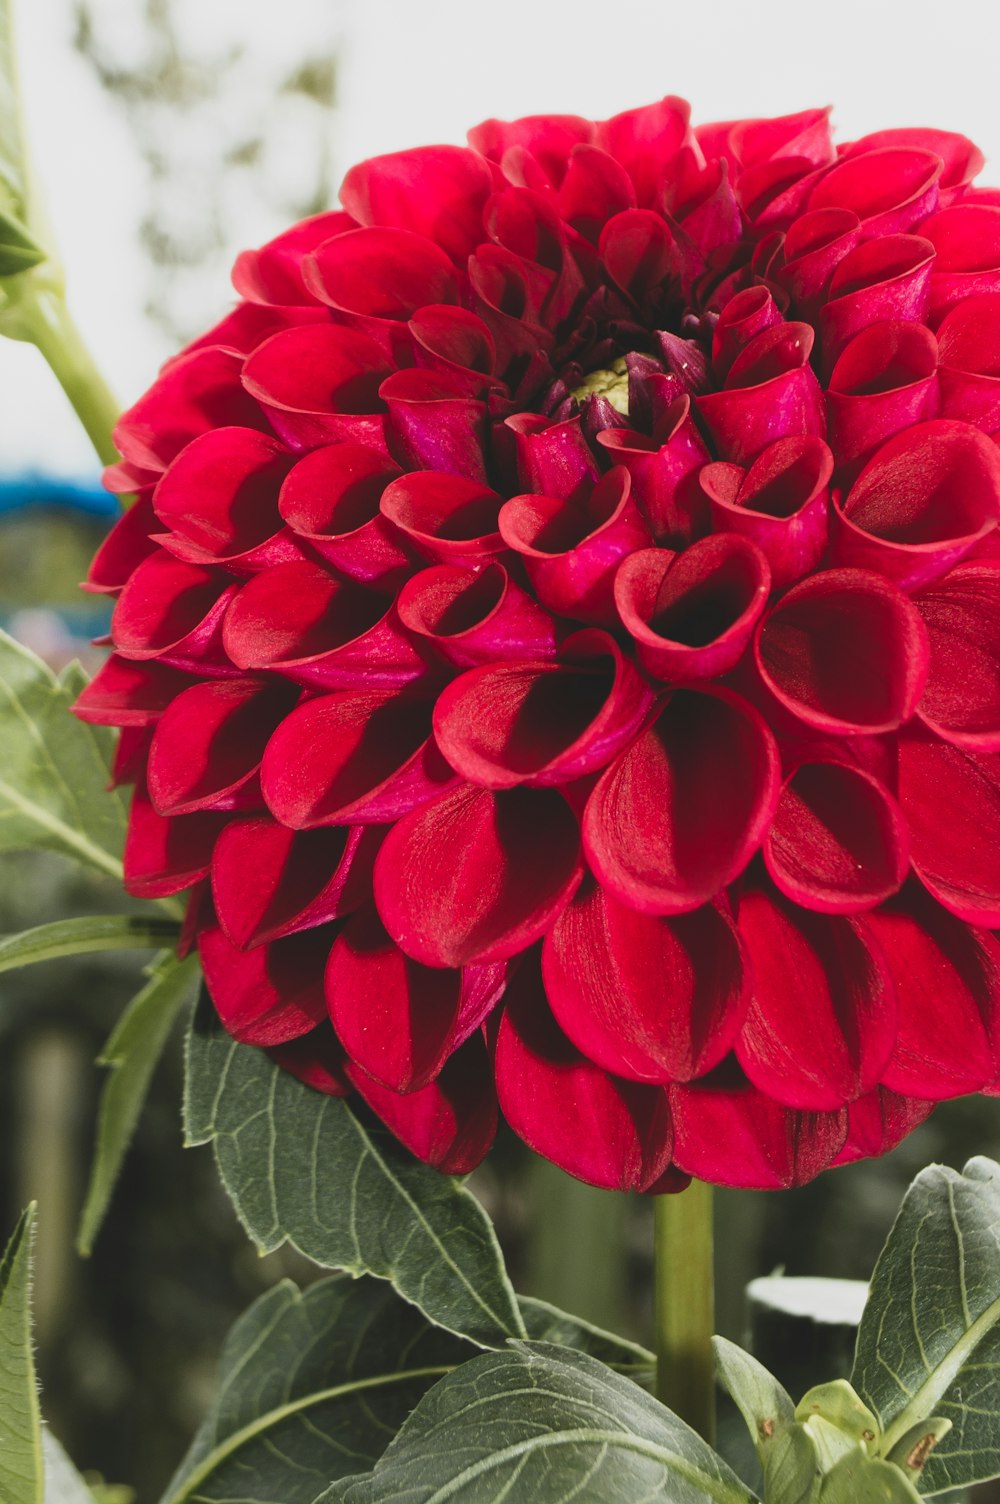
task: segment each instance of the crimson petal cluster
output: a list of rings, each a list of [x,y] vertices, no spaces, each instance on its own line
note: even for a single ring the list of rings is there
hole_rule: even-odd
[[[310,219],[236,262],[234,311],[172,361],[120,422],[109,488],[136,497],[95,558],[88,587],[115,595],[110,657],[76,706],[82,718],[121,727],[116,778],[135,784],[125,858],[128,889],[145,898],[190,891],[187,930],[223,1024],[322,1092],[356,1092],[416,1156],[457,1173],[483,1158],[501,1114],[531,1147],[588,1182],[645,1191],[678,1188],[692,1175],[723,1184],[777,1188],[892,1146],[945,1097],[998,1089],[1000,1056],[1000,192],[971,186],[983,157],[964,136],[930,129],[885,131],[835,149],[826,110],[692,128],[686,103],[670,98],[599,123],[566,116],[484,122],[463,147],[437,146],[380,157],[348,172],[339,209]]]

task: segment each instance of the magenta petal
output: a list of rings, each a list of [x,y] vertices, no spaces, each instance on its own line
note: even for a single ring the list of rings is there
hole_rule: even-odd
[[[219,928],[205,928],[199,933],[199,953],[205,982],[220,1019],[231,1036],[243,1043],[265,1046],[279,1045],[307,1033],[327,1016],[321,978],[333,935],[328,928],[308,931],[245,951],[235,948]]]
[[[383,1086],[400,1093],[421,1088],[439,1074],[447,1059],[480,1025],[502,995],[506,982],[506,968],[503,964],[461,970],[426,967],[406,956],[387,934],[373,909],[365,909],[351,919],[335,941],[326,971],[326,994],[332,1023],[352,1060]]]
[[[477,152],[445,144],[379,156],[352,167],[342,185],[340,195],[344,207],[360,224],[396,227],[411,231],[441,247],[461,265],[483,236],[482,212],[493,185],[489,166]]]
[[[412,575],[396,600],[400,619],[406,630],[426,640],[443,658],[463,668],[500,661],[548,658],[555,653],[556,631],[554,619],[514,582],[500,563],[489,563],[477,571],[460,565],[439,565]]]
[[[291,307],[312,302],[314,297],[303,281],[303,262],[312,250],[332,237],[355,228],[357,223],[347,214],[337,210],[318,214],[305,219],[258,249],[240,253],[233,270],[233,282],[237,291],[253,305]]]
[[[536,414],[525,413],[506,419],[506,426],[515,434],[518,470],[522,486],[529,492],[567,500],[576,500],[590,492],[599,475],[598,466],[583,434],[579,416],[558,423]]]
[[[677,556],[664,549],[642,549],[624,559],[615,577],[615,600],[621,619],[636,644],[638,659],[649,675],[677,684],[719,677],[729,672],[740,660],[770,593],[771,579],[767,559],[755,544],[733,532],[703,538]]]
[[[654,1083],[691,1079],[713,1068],[730,1050],[746,1013],[747,988],[741,948],[734,928],[720,909],[707,905],[689,914],[667,918],[639,913],[591,882],[582,887],[544,940],[543,965],[546,992],[558,1025],[589,1060],[620,1077]]]
[[[228,679],[197,684],[176,697],[159,720],[151,743],[148,776],[149,792],[155,807],[162,814],[183,814],[210,808],[232,808],[231,798],[255,773],[270,735],[295,700],[293,687],[259,680]]]
[[[690,415],[691,397],[684,393],[671,408],[662,427],[653,438],[625,428],[606,429],[597,434],[597,440],[612,464],[624,466],[630,474],[633,496],[656,541],[671,546],[689,542],[703,530],[701,515],[704,509],[697,483],[697,474],[711,457]]]
[[[349,1095],[351,1087],[344,1071],[344,1052],[329,1023],[323,1022],[307,1033],[285,1043],[268,1049],[268,1053],[282,1068],[311,1089],[326,1095],[341,1097]]]
[[[466,1175],[482,1161],[494,1141],[498,1118],[490,1061],[482,1037],[476,1034],[447,1062],[436,1079],[423,1087],[403,1094],[379,1084],[356,1065],[348,1064],[346,1074],[370,1108],[413,1155],[446,1174]]]
[[[938,348],[934,336],[922,325],[912,322],[888,321],[871,326],[854,337],[841,354],[830,377],[827,396],[828,440],[837,461],[839,482],[847,485],[886,438],[938,414],[939,398],[937,375]]]
[[[559,651],[559,662],[524,662],[476,668],[452,681],[440,695],[434,713],[434,737],[449,763],[469,782],[500,790],[522,783],[539,786],[567,783],[605,765],[638,731],[653,704],[654,695],[608,633],[585,631],[570,636]]]
[[[757,848],[774,811],[780,783],[777,747],[764,721],[754,709],[729,691],[681,691],[675,693],[658,719],[604,773],[589,798],[582,829],[588,861],[604,887],[623,902],[645,913],[680,913],[700,907],[741,872]]]
[[[624,168],[603,150],[581,142],[572,148],[558,194],[558,207],[561,218],[589,240],[596,242],[603,225],[617,213],[635,207],[635,192],[632,182]]]
[[[936,208],[939,195],[938,184],[944,165],[937,153],[925,149],[893,146],[880,148],[844,157],[822,177],[813,190],[809,202],[810,208],[842,207],[857,213],[866,239],[910,230]]]
[[[784,894],[804,908],[825,913],[853,913],[874,907],[897,891],[905,879],[909,865],[908,831],[896,801],[876,777],[838,762],[802,763],[785,783],[762,852],[773,881]]]
[[[932,216],[921,225],[921,233],[934,247],[936,255],[930,280],[930,314],[935,325],[947,311],[970,296],[1000,291],[1000,206],[972,203],[956,203]]]
[[[380,393],[387,406],[396,447],[407,466],[419,471],[445,472],[486,485],[486,464],[484,453],[487,432],[486,403],[469,395],[466,383],[460,379],[429,370],[405,369],[396,372],[381,384]]]
[[[966,298],[952,309],[938,329],[940,360],[939,380],[943,415],[969,422],[988,432],[1000,429],[1000,291]]]
[[[614,216],[605,223],[600,233],[598,251],[609,275],[621,291],[640,305],[658,288],[669,275],[676,259],[672,235],[662,216],[648,209],[628,209]]]
[[[896,1039],[896,996],[884,960],[861,921],[838,917],[810,915],[762,891],[749,891],[739,901],[738,929],[748,956],[753,981],[746,1021],[736,1046],[736,1055],[751,1082],[769,1097],[799,1110],[826,1111],[837,1109],[873,1088],[879,1081]]]
[[[579,144],[589,143],[594,133],[594,125],[581,117],[569,115],[535,115],[507,122],[492,117],[482,122],[467,133],[469,145],[489,159],[499,163],[508,151],[516,147],[529,150],[554,182],[558,181],[568,159]]]
[[[214,663],[221,655],[223,620],[239,586],[219,570],[179,561],[159,550],[136,569],[118,600],[112,618],[112,638],[117,651],[125,658],[141,660],[161,658],[177,667],[198,672],[207,660]]]
[[[736,1086],[678,1084],[669,1089],[675,1129],[675,1163],[689,1174],[711,1183],[749,1189],[784,1189],[807,1183],[827,1168],[844,1144],[847,1128],[847,1109],[831,1112],[809,1112],[790,1109],[748,1084]]]
[[[691,141],[690,126],[690,106],[682,98],[667,96],[654,104],[626,111],[598,124],[594,144],[621,163],[632,179],[640,207],[654,204],[665,164],[682,146]]]
[[[375,901],[387,930],[407,954],[429,966],[456,966],[506,959],[541,938],[579,885],[583,870],[576,819],[562,797],[553,790],[515,789],[498,793],[463,785],[400,820],[389,833],[375,865]]]
[[[726,301],[720,313],[712,335],[712,370],[718,381],[724,381],[736,359],[751,340],[763,331],[782,322],[782,316],[771,292],[766,286],[759,284],[740,291]]]
[[[85,687],[72,708],[78,718],[91,724],[127,727],[142,727],[155,723],[176,696],[195,682],[192,675],[153,660],[142,662],[132,661],[112,654]]]
[[[307,540],[312,549],[333,564],[340,573],[376,588],[393,589],[412,572],[413,556],[396,529],[380,513],[380,499],[387,484],[400,475],[399,465],[377,450],[356,443],[346,442],[319,448],[305,455],[288,473],[278,497],[278,511],[297,535]]]
[[[455,269],[447,254],[429,239],[406,228],[363,228],[345,232],[316,246],[304,263],[305,280],[318,298],[336,308],[368,319],[405,322],[423,305],[456,302],[459,288]]]
[[[818,731],[879,733],[897,728],[913,715],[926,681],[929,650],[925,628],[917,608],[892,582],[864,569],[839,569],[816,574],[794,586],[760,622],[755,640],[756,664],[764,682],[787,711]]]
[[[90,565],[86,581],[82,583],[81,588],[94,593],[114,594],[124,586],[135,569],[159,547],[151,535],[160,526],[152,507],[151,495],[147,493],[136,500],[115,523],[101,544]]]
[[[879,449],[858,477],[835,517],[834,552],[838,562],[877,570],[910,589],[937,579],[996,527],[1000,506],[1000,450],[970,424],[940,419],[921,423],[896,435]]]
[[[160,473],[194,437],[225,425],[265,426],[257,402],[240,384],[241,357],[234,350],[206,347],[184,353],[167,363],[153,387],[122,415],[114,431],[114,443],[129,463],[142,469]]]
[[[777,273],[777,280],[792,296],[797,304],[812,315],[818,307],[824,292],[839,264],[861,239],[861,221],[852,210],[840,208],[815,209],[801,216],[788,230],[784,246],[784,263]]]
[[[243,949],[324,924],[359,907],[370,895],[371,870],[380,835],[356,828],[295,832],[263,815],[230,821],[217,842],[212,857],[212,894],[219,923],[232,944]]]
[[[259,401],[279,434],[294,447],[313,447],[344,436],[343,415],[375,415],[385,411],[378,390],[392,369],[381,346],[362,332],[333,324],[300,326],[277,333],[260,344],[245,361],[242,380],[247,391]]]
[[[884,320],[924,321],[929,306],[934,248],[929,240],[920,236],[890,235],[857,245],[838,263],[830,283],[827,302],[820,311],[819,327],[826,369],[831,369],[840,353],[854,335],[871,325]]]
[[[476,563],[503,550],[504,544],[498,530],[498,517],[503,501],[497,493],[481,482],[461,475],[431,470],[412,471],[392,481],[381,496],[381,512],[409,541],[414,550],[435,561],[450,563],[466,561]]]
[[[277,505],[278,490],[292,460],[287,451],[279,442],[252,429],[220,428],[194,439],[171,464],[154,492],[154,508],[158,517],[172,532],[220,562],[245,554],[275,536],[283,524]]]
[[[156,812],[141,782],[133,794],[123,859],[125,888],[135,897],[153,899],[169,896],[183,891],[208,874],[215,839],[231,817],[228,813],[206,812],[167,818]]]
[[[529,1146],[576,1178],[607,1189],[649,1190],[669,1168],[672,1149],[671,1121],[666,1089],[615,1078],[578,1052],[561,1031],[548,1011],[535,960],[525,961],[511,984],[497,1040],[494,1066],[501,1111],[512,1128]]]
[[[491,381],[496,364],[496,346],[488,327],[477,315],[462,308],[443,305],[429,304],[418,309],[409,321],[408,328],[415,342],[414,353],[417,365],[452,380],[459,379],[470,395],[477,395]]]
[[[945,908],[971,924],[988,927],[1000,926],[1000,753],[977,753],[920,736],[901,737],[899,748],[899,800],[910,829],[913,866],[922,883]]]
[[[944,166],[939,186],[942,191],[963,187],[977,175],[984,165],[984,155],[970,139],[958,133],[923,127],[887,129],[870,134],[840,148],[841,157],[852,157],[864,152],[886,147],[916,148],[933,153],[941,158]]]
[[[851,1163],[863,1158],[880,1157],[894,1148],[930,1115],[935,1103],[897,1094],[885,1086],[880,1086],[848,1105],[848,1131],[844,1145],[832,1162],[834,1166]]]
[[[897,1038],[892,1057],[882,1074],[882,1082],[894,1091],[937,1100],[979,1091],[995,1081],[1000,1063],[1000,943],[989,931],[970,927],[925,898],[922,902],[910,896],[904,901],[887,905],[869,916],[868,922],[887,961],[896,989],[899,1007]]]
[[[781,589],[816,567],[827,545],[829,486],[834,460],[825,442],[814,436],[784,438],[762,450],[746,473],[722,461],[702,469],[698,481],[710,501],[712,524],[717,532],[735,532],[758,546],[770,565],[773,585]]]
[[[386,691],[358,690],[309,699],[286,716],[271,738],[263,757],[261,782],[264,799],[277,820],[296,830],[337,823],[378,823],[393,820],[433,798],[457,780],[430,739],[430,705]]]
[[[1000,560],[964,561],[914,598],[925,624],[930,644],[930,667],[927,685],[917,711],[922,721],[945,740],[974,749],[1000,751]]]
[[[825,434],[822,390],[808,362],[814,335],[809,324],[776,324],[755,336],[736,359],[728,375],[725,390],[697,397],[697,407],[721,458],[746,464],[771,442],[790,435]]]

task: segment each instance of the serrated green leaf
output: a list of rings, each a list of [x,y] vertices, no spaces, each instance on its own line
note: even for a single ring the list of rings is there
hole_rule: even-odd
[[[345,1101],[312,1091],[280,1068],[261,1050],[232,1042],[207,1003],[197,1011],[188,1041],[185,1104],[186,1138],[190,1145],[212,1142],[223,1181],[243,1226],[262,1253],[289,1241],[320,1265],[389,1279],[400,1295],[420,1308],[431,1321],[482,1346],[494,1346],[525,1331],[491,1222],[476,1198],[457,1181],[416,1161],[382,1125],[362,1120]]]
[[[321,1497],[324,1504],[422,1504],[448,1499],[453,1504],[510,1504],[527,1499],[553,1504],[586,1501],[641,1500],[646,1504],[747,1504],[757,1498],[699,1436],[640,1388],[587,1355],[544,1344],[518,1343],[503,1352],[484,1354],[467,1363],[429,1390],[370,1475],[337,1483]]]
[[[655,1380],[655,1354],[639,1345],[604,1330],[532,1297],[519,1296],[518,1301],[528,1338],[533,1341],[553,1344],[585,1352],[616,1371],[627,1374],[637,1383],[649,1388]]]
[[[920,1495],[898,1469],[885,1461],[869,1458],[863,1447],[858,1446],[850,1454],[843,1457],[824,1478],[819,1493],[819,1504],[919,1504]]]
[[[792,1426],[795,1415],[793,1402],[785,1389],[769,1371],[746,1351],[726,1339],[716,1336],[712,1340],[718,1376],[743,1416],[762,1465],[777,1436]]]
[[[98,1061],[112,1070],[102,1089],[91,1174],[77,1238],[78,1251],[86,1257],[92,1250],[148,1091],[151,1077],[179,1013],[187,1003],[193,1003],[199,974],[197,960],[193,955],[180,962],[173,954],[164,954],[151,968],[150,980],[130,1002],[108,1040]]]
[[[914,1426],[934,1415],[952,1420],[953,1428],[933,1451],[920,1478],[921,1492],[932,1493],[1000,1476],[1000,1177],[1000,1166],[980,1157],[969,1162],[962,1174],[938,1165],[924,1170],[911,1185],[877,1265],[860,1327],[852,1383],[883,1424],[885,1455]]]
[[[177,922],[144,915],[110,915],[74,918],[41,925],[26,931],[0,939],[0,972],[63,957],[122,949],[158,949],[177,939],[181,929]]]
[[[119,793],[107,789],[112,743],[110,731],[77,721],[68,711],[87,680],[78,665],[72,665],[57,679],[41,660],[4,633],[0,633],[0,744],[4,749],[0,767],[0,852],[38,847],[49,848],[120,880],[126,809]]]
[[[34,1227],[35,1203],[22,1214],[0,1262],[0,1499],[5,1504],[43,1504],[44,1482],[39,1404],[32,1345],[30,1295],[31,1279],[31,1249]]]
[[[75,1467],[65,1450],[47,1426],[43,1425],[41,1434],[44,1471],[44,1504],[94,1504],[93,1494],[84,1479]]]

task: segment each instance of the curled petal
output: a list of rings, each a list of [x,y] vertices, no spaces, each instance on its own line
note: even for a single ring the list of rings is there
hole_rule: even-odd
[[[922,883],[944,907],[968,923],[985,927],[1000,926],[1000,754],[972,751],[915,735],[901,738],[899,748],[899,800],[910,829],[913,867]]]
[[[956,203],[932,216],[921,225],[921,233],[934,247],[936,256],[930,281],[930,316],[936,324],[944,313],[969,296],[1000,291],[1000,206],[972,203]]]
[[[420,1160],[449,1175],[466,1175],[482,1161],[494,1141],[498,1118],[496,1099],[488,1053],[480,1035],[474,1035],[446,1064],[436,1079],[419,1089],[402,1094],[379,1083],[354,1064],[347,1064],[346,1072],[356,1090],[401,1143]]]
[[[153,660],[131,661],[112,654],[85,687],[74,704],[73,711],[80,719],[91,724],[127,727],[143,727],[155,723],[174,698],[195,682],[190,674]]]
[[[712,524],[717,531],[736,533],[756,544],[769,562],[774,586],[782,589],[816,567],[827,549],[829,485],[833,469],[833,456],[824,441],[814,436],[784,438],[762,450],[747,472],[721,461],[704,467],[699,476],[700,485],[710,502]]]
[[[940,419],[918,424],[887,441],[868,462],[835,515],[834,554],[837,562],[877,570],[910,590],[939,578],[995,529],[1000,511],[1000,453],[992,442],[971,425],[952,420]]]
[[[268,306],[296,306],[314,302],[314,296],[303,279],[303,266],[310,252],[333,237],[355,228],[355,221],[341,210],[311,216],[256,250],[245,251],[240,254],[233,269],[233,283],[238,293],[253,304]]]
[[[702,906],[742,871],[760,843],[776,804],[780,781],[777,747],[761,716],[730,691],[680,691],[674,694],[660,716],[602,775],[586,806],[583,829],[587,859],[603,886],[623,902],[643,913],[682,913]]]
[[[809,1182],[830,1165],[845,1143],[848,1111],[813,1112],[790,1109],[747,1083],[733,1086],[712,1084],[675,1085],[669,1089],[675,1129],[675,1164],[690,1174],[711,1183],[750,1189],[786,1189]]]
[[[164,814],[183,814],[210,808],[233,808],[232,800],[256,771],[269,737],[295,699],[293,687],[256,680],[228,679],[197,684],[177,696],[160,718],[151,744],[148,777],[150,795],[157,810]]]
[[[455,268],[446,253],[426,237],[401,228],[361,228],[343,233],[318,245],[304,261],[304,278],[317,298],[333,307],[365,319],[405,323],[424,304],[443,304],[457,302],[459,289]]]
[[[938,330],[940,361],[939,381],[943,416],[969,422],[990,433],[1000,428],[1000,292],[969,297],[957,304],[947,315]]]
[[[827,303],[820,309],[819,326],[825,366],[829,370],[850,340],[863,329],[884,320],[924,321],[928,310],[935,248],[925,236],[890,235],[858,245],[841,259],[830,282]]]
[[[714,1068],[730,1050],[746,1013],[747,987],[741,948],[734,928],[720,909],[707,905],[691,913],[667,918],[638,913],[592,882],[584,885],[545,938],[543,953],[544,988],[558,1024],[587,1059],[618,1076],[651,1083],[688,1080]]]
[[[389,833],[375,865],[375,902],[387,930],[407,954],[429,966],[457,966],[506,959],[541,938],[578,886],[583,872],[576,818],[558,793],[547,789],[517,789],[498,792],[463,785],[400,820]]]
[[[521,783],[539,786],[567,783],[605,765],[636,734],[653,703],[653,694],[609,634],[586,630],[569,637],[560,649],[558,662],[524,662],[476,668],[454,680],[439,697],[434,713],[435,739],[450,764],[469,782],[492,788],[509,788]]]
[[[561,218],[589,240],[596,242],[603,226],[616,214],[635,207],[635,192],[632,182],[624,168],[603,150],[581,142],[571,150],[557,198]]]
[[[841,157],[852,157],[868,151],[889,147],[915,148],[938,155],[944,164],[939,186],[941,192],[964,187],[981,171],[985,160],[979,148],[968,138],[958,133],[922,127],[888,129],[869,134],[841,148]]]
[[[622,291],[640,305],[659,287],[670,273],[676,259],[671,231],[661,216],[648,209],[629,209],[614,216],[604,224],[598,243],[598,251],[611,278]]]
[[[198,550],[218,561],[234,560],[274,537],[283,523],[277,507],[277,493],[291,461],[286,448],[273,439],[252,429],[220,428],[194,439],[172,463],[155,490],[153,502],[157,517],[177,536],[192,543]]]
[[[693,143],[690,127],[690,106],[682,98],[668,96],[655,104],[627,111],[598,124],[593,143],[621,163],[632,179],[640,207],[655,204],[665,163],[684,145]]]
[[[342,1097],[350,1094],[351,1086],[344,1072],[345,1058],[344,1051],[328,1022],[323,1022],[308,1033],[268,1050],[269,1055],[285,1070],[308,1087],[325,1095]]]
[[[655,540],[670,547],[689,542],[703,530],[703,506],[697,482],[698,473],[711,457],[692,419],[690,396],[685,393],[672,405],[653,438],[626,428],[605,429],[598,433],[597,440],[612,464],[625,466],[631,478],[631,492]]]
[[[617,1079],[578,1052],[557,1026],[548,1008],[534,959],[521,966],[510,988],[497,1039],[494,1066],[501,1111],[512,1128],[530,1147],[577,1178],[606,1189],[651,1189],[669,1168],[673,1142],[667,1094],[665,1088]]]
[[[231,425],[255,427],[265,426],[258,405],[240,383],[242,357],[231,349],[203,347],[181,355],[168,363],[151,389],[120,417],[114,431],[114,442],[128,463],[156,473],[161,472],[194,437],[222,426]]]
[[[895,1093],[886,1086],[879,1086],[847,1106],[848,1128],[845,1144],[832,1162],[833,1166],[851,1163],[863,1158],[880,1157],[894,1148],[930,1115],[935,1103]]]
[[[398,371],[383,382],[380,390],[389,412],[392,432],[398,452],[408,465],[418,470],[447,472],[481,484],[486,482],[484,447],[486,439],[486,405],[469,394],[466,381],[430,370],[408,369]]]
[[[158,529],[159,523],[152,506],[151,492],[147,490],[146,494],[139,497],[115,523],[97,550],[81,588],[93,593],[114,594],[120,591],[136,568],[147,558],[158,550],[159,545],[151,535]]]
[[[330,927],[313,930],[242,951],[233,946],[219,927],[207,927],[199,933],[198,948],[206,985],[221,1021],[232,1037],[243,1043],[265,1046],[279,1045],[308,1033],[327,1016],[322,985],[323,968],[333,939]]]
[[[798,305],[813,314],[819,307],[824,293],[837,267],[847,254],[860,242],[862,233],[860,219],[852,210],[841,208],[822,208],[809,211],[795,221],[786,234],[784,248],[784,263],[776,274],[779,284],[790,293]]]
[[[815,166],[825,165],[834,158],[829,121],[831,110],[827,107],[812,109],[784,116],[740,121],[733,126],[729,138],[730,147],[745,168],[785,156],[806,157]]]
[[[477,152],[445,144],[379,156],[352,167],[339,192],[344,208],[361,224],[403,228],[436,244],[461,265],[482,238],[482,212],[492,188],[492,175],[486,162]]]
[[[261,404],[278,434],[295,448],[312,447],[352,435],[350,415],[377,415],[385,411],[378,390],[392,368],[380,345],[360,331],[330,324],[301,326],[279,332],[263,342],[245,360],[242,379],[247,392]]]
[[[262,792],[269,809],[284,825],[300,830],[330,824],[383,822],[393,820],[427,802],[457,780],[430,739],[430,707],[426,702],[408,699],[390,691],[358,690],[310,699],[286,716],[268,743],[261,769]]]
[[[862,731],[871,734],[896,729],[913,715],[927,678],[928,646],[922,619],[912,602],[890,581],[863,569],[827,570],[798,583],[763,618],[755,638],[755,659],[763,681],[787,711],[814,729],[842,734]]]
[[[575,501],[589,492],[598,478],[599,470],[582,431],[579,416],[560,422],[555,422],[535,414],[525,413],[506,419],[506,425],[515,435],[518,470],[521,482],[526,491]]]
[[[508,151],[516,147],[528,150],[538,161],[553,183],[559,182],[568,160],[576,147],[590,142],[594,132],[593,124],[581,117],[570,115],[537,115],[506,122],[492,117],[482,122],[467,133],[469,145],[488,159],[499,164]]]
[[[930,665],[927,686],[917,711],[922,721],[942,738],[961,746],[988,751],[1000,751],[1000,560],[965,561],[914,598],[927,630],[930,646]]]
[[[125,888],[135,897],[152,899],[169,896],[184,891],[208,874],[215,840],[231,816],[220,812],[205,812],[169,818],[157,813],[141,781],[133,794],[123,858]]]
[[[180,561],[161,550],[138,566],[118,600],[112,618],[111,630],[115,647],[122,657],[140,660],[161,658],[177,667],[199,671],[206,661],[216,660],[221,652],[222,627],[225,614],[240,587],[218,570]]]
[[[503,499],[482,482],[461,475],[429,470],[418,470],[399,477],[388,485],[381,498],[381,514],[409,540],[415,550],[436,561],[451,563],[467,560],[476,563],[501,551],[504,545],[498,530],[498,518]]]
[[[751,1082],[771,1099],[804,1111],[834,1111],[876,1086],[895,1045],[897,1009],[892,981],[881,953],[860,921],[838,917],[810,915],[757,889],[740,898],[738,924],[753,979],[746,1021],[736,1046],[736,1055]]]
[[[814,337],[811,327],[802,323],[775,324],[754,337],[732,364],[724,390],[697,397],[697,407],[721,458],[746,464],[769,444],[787,435],[823,434],[825,430],[822,391],[808,361]]]
[[[840,482],[848,485],[883,442],[898,432],[937,415],[939,400],[937,377],[938,347],[933,334],[922,325],[913,322],[887,321],[869,327],[853,338],[836,361],[827,389],[828,441],[836,458]]]
[[[404,954],[386,933],[375,911],[369,908],[357,913],[339,934],[331,952],[325,978],[327,1002],[334,1027],[352,1060],[380,1084],[399,1093],[420,1089],[439,1074],[451,1054],[477,1030],[502,995],[506,982],[506,968],[503,964],[459,969],[425,967]]]
[[[852,913],[871,908],[899,890],[910,866],[908,831],[897,803],[880,781],[864,771],[834,762],[810,762],[800,765],[785,783],[762,851],[773,882],[788,897],[806,909],[827,913]]]
[[[642,549],[624,559],[615,577],[615,600],[621,619],[636,644],[639,661],[650,675],[677,684],[723,676],[736,666],[743,653],[770,593],[771,577],[766,557],[755,544],[735,533],[724,533],[703,538],[676,556],[666,549]]]
[[[304,538],[314,551],[334,565],[340,573],[375,588],[392,589],[412,572],[413,557],[396,528],[380,513],[380,500],[385,487],[402,472],[386,454],[360,444],[345,442],[314,449],[295,464],[285,479],[278,497],[278,511],[298,537]]]
[[[892,146],[845,156],[821,178],[813,189],[809,202],[810,209],[837,207],[850,209],[858,215],[865,239],[908,231],[934,211],[939,199],[939,183],[943,170],[942,160],[935,152],[918,148]]]
[[[462,308],[432,304],[421,307],[411,318],[408,326],[415,343],[415,357],[418,365],[451,379],[461,379],[469,395],[476,395],[491,380],[496,364],[496,346],[487,325],[477,315]]]
[[[493,562],[476,571],[460,565],[439,565],[413,575],[401,591],[397,601],[400,620],[406,629],[427,641],[442,657],[462,668],[500,661],[550,658],[556,650],[556,628],[552,617],[515,583],[502,565]]]
[[[737,293],[727,301],[721,311],[712,336],[712,368],[717,379],[722,382],[728,374],[735,360],[752,339],[765,330],[782,322],[782,316],[769,289],[759,284]]]
[[[230,821],[222,833],[212,854],[212,894],[219,923],[231,943],[241,950],[332,921],[359,907],[369,897],[372,866],[379,841],[378,833],[352,828],[296,832],[262,815]]]

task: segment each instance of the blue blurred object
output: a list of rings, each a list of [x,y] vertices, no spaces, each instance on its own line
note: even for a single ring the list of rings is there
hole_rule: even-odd
[[[38,506],[61,508],[86,514],[96,518],[112,519],[120,512],[118,499],[103,489],[97,477],[76,479],[48,474],[34,469],[12,475],[0,476],[0,516]]]

